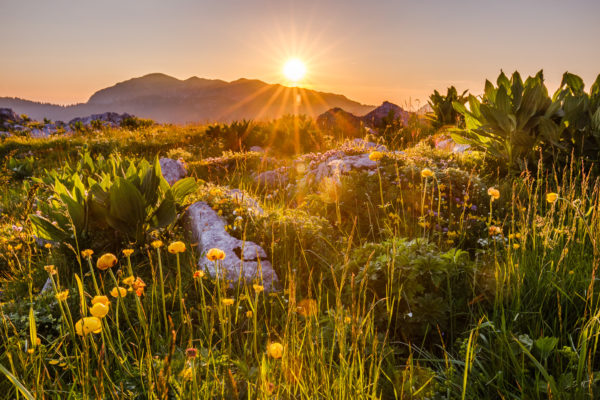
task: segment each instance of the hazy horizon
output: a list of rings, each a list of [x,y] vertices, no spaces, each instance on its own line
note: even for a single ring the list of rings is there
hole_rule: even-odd
[[[467,1],[383,1],[375,2],[343,1],[176,1],[168,3],[157,1],[107,1],[99,3],[86,3],[64,0],[49,2],[32,0],[0,3],[0,33],[5,39],[3,61],[0,65],[0,95],[65,105],[85,102],[95,91],[135,77],[157,72],[181,79],[196,77],[232,81],[240,78],[257,79],[270,83],[287,84],[281,72],[283,63],[290,57],[298,57],[307,64],[307,75],[300,85],[315,90],[340,94],[364,104],[378,105],[385,99],[404,106],[411,102],[414,108],[424,105],[433,89],[444,91],[450,85],[479,94],[486,78],[495,79],[502,68],[508,75],[517,69],[524,77],[543,69],[549,89],[554,90],[566,70],[581,76],[589,87],[600,71],[600,52],[594,51],[600,28],[595,19],[600,13],[600,3],[589,0],[567,2],[538,0],[493,2]]]

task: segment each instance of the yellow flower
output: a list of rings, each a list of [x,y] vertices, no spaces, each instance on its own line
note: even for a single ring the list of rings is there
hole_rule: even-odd
[[[55,275],[57,273],[56,269],[54,265],[46,265],[45,267],[44,265],[44,269],[48,274],[52,275]]]
[[[101,333],[102,327],[100,319],[96,317],[86,317],[79,320],[75,325],[75,329],[78,335],[83,336],[89,334],[90,332],[95,333]]]
[[[115,255],[111,253],[104,253],[97,261],[97,268],[103,271],[107,270],[111,268],[117,264],[117,259]]]
[[[297,312],[304,317],[308,317],[316,314],[317,312],[317,304],[315,300],[313,299],[308,299],[308,298],[300,301],[297,305]]]
[[[134,276],[131,276],[124,278],[122,281],[123,284],[130,286],[132,286],[135,281],[135,277]]]
[[[81,254],[84,258],[88,258],[92,256],[94,253],[94,251],[90,249],[86,249],[81,252]]]
[[[156,248],[157,249],[163,246],[163,242],[159,240],[156,240],[151,243],[152,247]]]
[[[44,246],[46,249],[50,249],[52,248],[52,244],[50,243],[45,243]]]
[[[115,287],[111,290],[110,295],[116,298],[120,296],[121,297],[125,297],[127,293],[127,289],[122,287]]]
[[[256,284],[254,284],[253,287],[254,290],[257,294],[263,291],[264,290],[264,286]]]
[[[434,175],[432,170],[428,168],[424,168],[421,172],[421,176],[424,178],[428,178],[433,176]]]
[[[490,236],[498,235],[502,233],[502,231],[500,227],[492,225],[492,226],[489,227],[488,230]]]
[[[547,193],[546,195],[546,199],[548,203],[554,203],[558,200],[558,196],[559,197],[557,193]]]
[[[514,243],[513,246],[514,249],[519,249],[520,247],[521,246],[517,243]]]
[[[105,317],[109,310],[109,308],[105,305],[101,303],[96,303],[90,308],[90,312],[94,317],[101,318]]]
[[[170,253],[175,254],[184,252],[186,249],[186,247],[184,243],[180,241],[178,241],[171,243],[168,247],[169,254]]]
[[[384,156],[385,155],[381,152],[377,151],[373,151],[373,152],[369,154],[369,159],[376,162],[383,158]]]
[[[50,366],[51,365],[57,365],[59,362],[59,360],[53,360],[55,359],[49,361]]]
[[[62,291],[56,294],[56,297],[58,301],[65,301],[68,297],[69,291],[68,289],[63,291]]]
[[[135,280],[131,285],[136,290],[144,290],[144,289],[146,286],[146,282],[145,282],[138,276]]]
[[[278,359],[282,357],[284,350],[283,346],[281,343],[277,342],[273,342],[267,345],[267,355],[275,359]]]
[[[122,252],[125,257],[129,257],[133,254],[134,250],[132,249],[126,249],[122,250]]]
[[[499,199],[500,195],[500,192],[496,188],[490,187],[487,192],[489,196],[490,196],[492,201]]]
[[[91,304],[94,305],[99,303],[104,305],[107,306],[111,303],[110,302],[107,296],[102,295],[98,295],[91,299]]]
[[[252,318],[253,314],[252,310],[248,310],[246,313],[246,317],[248,318]]]
[[[193,277],[197,279],[200,279],[204,277],[205,275],[204,271],[198,270],[194,272]]]
[[[208,260],[212,261],[221,260],[225,259],[226,254],[223,250],[216,248],[211,248],[208,252],[206,256]]]
[[[222,300],[222,304],[225,306],[229,306],[234,304],[234,299],[232,298],[223,298]]]
[[[344,322],[347,324],[350,324],[352,321],[351,317],[347,316],[344,318]]]

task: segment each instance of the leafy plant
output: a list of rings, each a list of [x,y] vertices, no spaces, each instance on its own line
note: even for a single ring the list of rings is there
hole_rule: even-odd
[[[18,158],[12,157],[8,160],[7,164],[7,168],[11,171],[15,179],[24,179],[29,177],[33,175],[35,159],[31,156],[30,157]]]
[[[355,274],[358,287],[364,285],[376,301],[383,300],[379,305],[379,321],[387,320],[390,312],[394,313],[392,330],[406,339],[422,338],[430,330],[438,326],[444,331],[456,322],[454,309],[461,309],[467,302],[465,295],[469,295],[469,271],[472,266],[469,262],[467,253],[457,249],[451,249],[445,252],[439,250],[436,245],[424,239],[409,240],[405,238],[395,237],[380,243],[367,243],[352,252],[348,272]]]
[[[29,218],[38,237],[59,242],[68,242],[73,246],[99,247],[99,245],[125,241],[141,243],[149,232],[171,225],[177,218],[178,213],[184,206],[186,196],[198,189],[194,178],[186,178],[176,182],[171,188],[162,175],[158,157],[152,165],[145,160],[131,159],[122,159],[117,155],[113,155],[107,160],[101,158],[95,162],[87,152],[74,170],[68,168],[61,172],[52,171],[46,179],[51,195],[48,202],[41,207],[42,215],[32,214]]]
[[[519,74],[515,70],[510,81],[502,71],[497,80],[497,88],[486,79],[485,91],[481,101],[471,94],[468,99],[469,108],[457,101],[453,102],[453,108],[465,118],[465,129],[457,129],[452,136],[457,142],[469,144],[482,149],[492,156],[505,162],[510,174],[527,169],[534,165],[535,149],[543,147],[547,152],[560,147],[560,119],[561,115],[560,102],[550,98],[543,80],[543,72],[539,71],[534,77],[528,77],[524,84]]]
[[[567,150],[569,155],[572,150],[576,157],[584,157],[587,161],[598,162],[600,152],[600,74],[591,87],[589,94],[584,92],[584,81],[577,75],[565,71],[560,87],[553,96],[554,101],[562,103],[563,115],[561,121],[562,132],[561,143]]]
[[[433,111],[426,116],[431,121],[432,125],[435,129],[439,129],[445,126],[453,126],[464,127],[464,117],[454,109],[453,104],[455,102],[463,105],[467,102],[468,98],[466,95],[468,90],[459,95],[455,87],[451,86],[447,90],[446,96],[442,95],[436,90],[430,95],[428,103]]]

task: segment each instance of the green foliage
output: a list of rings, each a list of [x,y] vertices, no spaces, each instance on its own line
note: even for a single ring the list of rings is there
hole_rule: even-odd
[[[38,182],[46,184],[51,195],[48,202],[40,205],[42,215],[33,214],[29,216],[38,237],[62,243],[67,241],[72,247],[91,248],[113,247],[124,242],[142,243],[149,232],[172,225],[183,208],[186,196],[198,189],[193,178],[182,179],[170,187],[162,175],[158,157],[152,165],[144,160],[122,158],[118,155],[113,155],[107,159],[101,157],[94,161],[86,151],[74,168],[68,166],[61,171],[51,171]]]
[[[456,100],[453,104],[454,109],[465,118],[465,129],[456,130],[453,137],[457,142],[470,144],[487,152],[492,156],[503,161],[508,168],[509,174],[531,168],[535,165],[535,151],[539,146],[547,152],[560,147],[560,125],[561,105],[559,101],[550,98],[543,80],[543,72],[539,71],[536,75],[523,82],[518,72],[514,72],[510,81],[502,71],[497,80],[497,86],[486,80],[484,94],[480,102],[473,94],[469,96],[469,109]]]
[[[11,171],[14,178],[21,180],[32,176],[34,171],[34,166],[35,162],[32,156],[22,158],[10,157],[7,163],[7,169]]]
[[[465,308],[471,292],[470,281],[473,265],[470,261],[467,253],[457,249],[441,251],[433,244],[424,239],[410,239],[396,237],[377,243],[367,243],[352,251],[349,264],[341,268],[340,273],[354,274],[357,287],[364,287],[377,305],[376,320],[382,327],[391,324],[390,333],[406,341],[412,341],[420,339],[437,328],[446,331],[458,322],[457,311]]]
[[[563,115],[561,121],[562,132],[561,143],[569,155],[572,151],[576,158],[582,157],[587,161],[597,163],[600,159],[600,74],[587,94],[584,90],[584,84],[582,79],[576,75],[565,72],[560,87],[553,96],[554,101],[562,103]]]
[[[432,113],[428,113],[427,117],[431,122],[432,126],[436,129],[448,126],[457,126],[464,129],[464,117],[455,110],[453,106],[454,101],[464,105],[468,99],[466,95],[468,91],[466,90],[461,94],[459,95],[455,87],[452,86],[447,89],[447,93],[445,96],[441,94],[436,90],[430,95],[428,103],[432,109]]]

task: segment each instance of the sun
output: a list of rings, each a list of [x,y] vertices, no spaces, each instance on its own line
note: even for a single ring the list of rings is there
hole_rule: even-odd
[[[283,73],[286,78],[292,82],[295,83],[299,82],[304,76],[306,72],[306,67],[304,63],[300,59],[296,58],[292,58],[285,62],[283,69]]]

